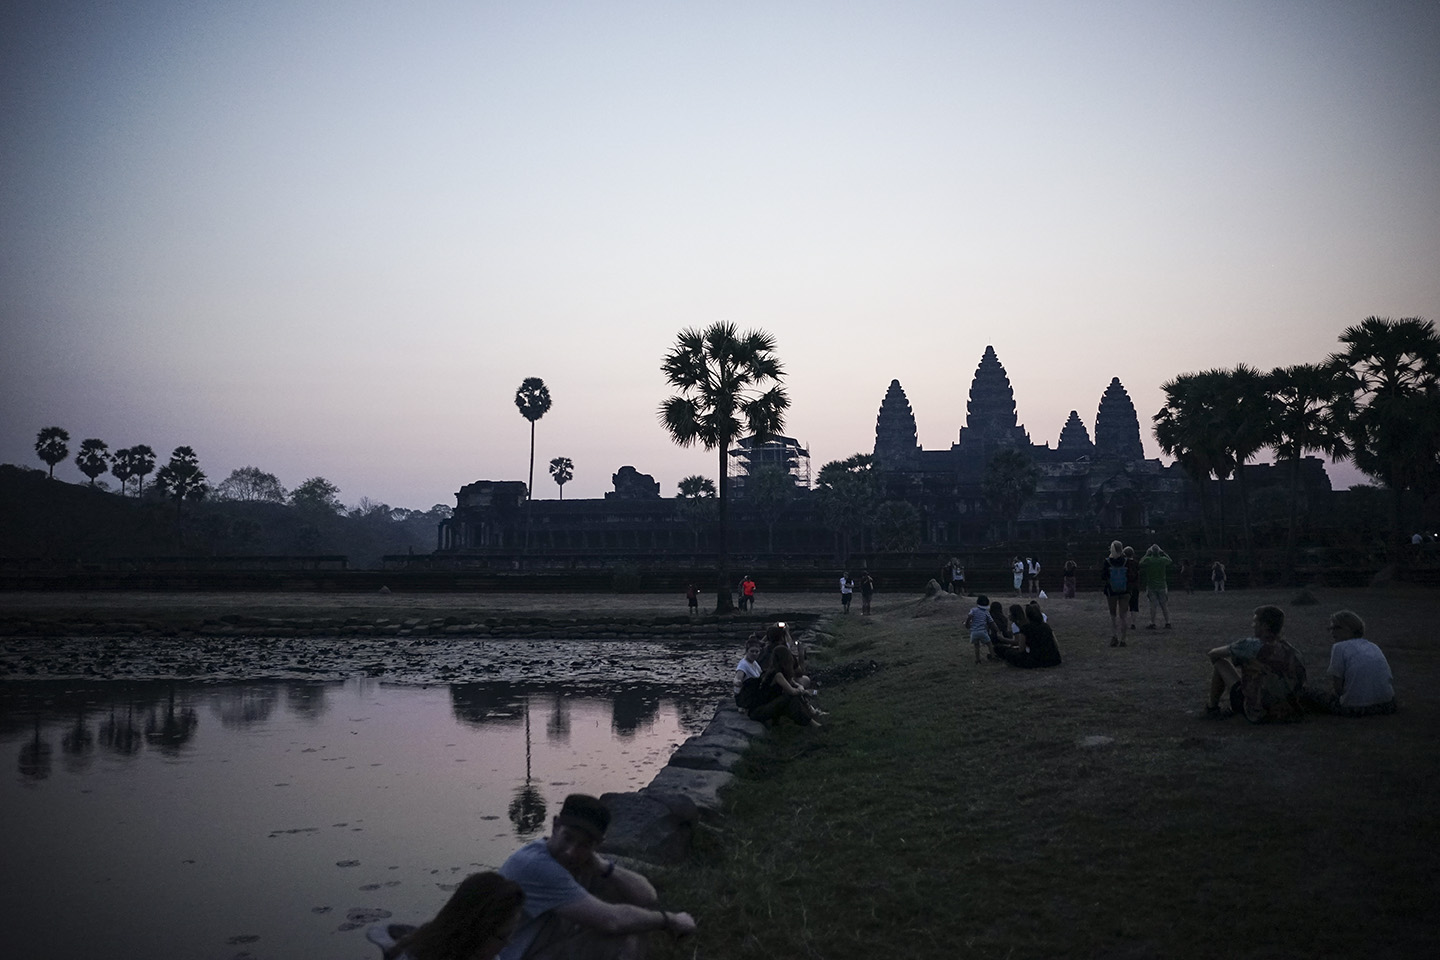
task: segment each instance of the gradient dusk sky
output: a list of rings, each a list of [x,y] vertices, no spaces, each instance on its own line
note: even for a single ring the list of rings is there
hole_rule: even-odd
[[[565,498],[601,496],[622,464],[653,474],[669,497],[684,474],[716,474],[713,453],[675,448],[657,422],[662,358],[681,328],[725,319],[774,334],[793,401],[787,432],[810,445],[814,466],[873,448],[875,416],[891,378],[906,388],[925,448],[948,448],[963,423],[969,384],[986,344],[996,346],[1032,440],[1054,444],[1071,408],[1091,429],[1102,390],[1117,375],[1137,405],[1148,456],[1160,454],[1149,429],[1165,380],[1184,372],[1245,362],[1262,368],[1323,359],[1343,328],[1371,315],[1440,319],[1440,2],[1411,2],[509,2],[223,2],[7,0],[0,15],[0,461],[43,467],[32,451],[37,430],[51,424],[119,446],[194,446],[213,482],[247,464],[275,473],[287,487],[323,474],[353,503],[362,496],[423,510],[475,479],[525,479],[530,429],[512,402],[522,378],[543,377],[555,404],[537,426],[536,496],[557,495],[543,464],[566,455],[576,464]],[[56,476],[84,479],[70,462]]]

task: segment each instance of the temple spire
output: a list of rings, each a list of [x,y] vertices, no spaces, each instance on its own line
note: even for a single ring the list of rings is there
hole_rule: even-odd
[[[1097,456],[1126,460],[1143,460],[1144,456],[1137,415],[1132,402],[1118,378],[1114,377],[1102,396],[1097,413],[1095,432],[1095,448]]]

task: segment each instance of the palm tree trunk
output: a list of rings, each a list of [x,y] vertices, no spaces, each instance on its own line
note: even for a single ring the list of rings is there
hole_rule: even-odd
[[[1295,530],[1298,512],[1297,502],[1299,486],[1299,454],[1291,458],[1289,492],[1289,516],[1285,554],[1286,578],[1294,579],[1296,566],[1295,557]]]
[[[720,614],[732,612],[734,607],[730,593],[728,569],[728,488],[727,439],[717,445],[719,453],[718,484],[719,538],[717,564],[717,599],[715,613]]]
[[[527,486],[525,528],[523,547],[522,553],[528,553],[530,543],[531,525],[531,502],[533,498],[533,477],[535,434],[535,420],[531,420],[531,437],[529,461],[529,472]]]

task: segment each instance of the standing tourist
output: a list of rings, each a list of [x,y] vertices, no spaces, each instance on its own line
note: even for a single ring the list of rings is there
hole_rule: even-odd
[[[987,648],[986,655],[988,659],[995,659],[991,637],[998,634],[999,628],[988,609],[989,601],[985,594],[976,597],[976,603],[966,615],[965,624],[975,651],[975,663],[981,663],[980,648],[983,643]]]
[[[1123,552],[1126,559],[1129,588],[1128,605],[1129,627],[1131,631],[1136,629],[1136,618],[1139,608],[1139,597],[1141,589],[1140,573],[1138,561],[1136,560],[1133,547],[1126,546]]]
[[[681,937],[694,931],[697,923],[688,913],[660,910],[657,893],[645,877],[597,854],[610,822],[610,811],[599,799],[583,794],[570,794],[553,820],[551,836],[533,841],[510,856],[500,868],[501,875],[518,884],[524,892],[522,924],[500,956],[500,960],[554,960],[576,956],[638,957],[644,953],[640,934],[657,930]]]
[[[1063,596],[1068,599],[1074,599],[1076,595],[1076,579],[1078,571],[1078,564],[1072,559],[1067,559],[1065,563],[1062,583],[1063,585]]]
[[[1011,568],[1013,585],[1016,595],[1023,594],[1025,567],[1023,561],[1017,556],[1012,558]]]
[[[1040,590],[1039,585],[1039,578],[1041,570],[1041,566],[1040,561],[1027,557],[1026,562],[1027,573],[1029,580],[1029,591],[1031,595],[1038,598]]]
[[[957,560],[952,560],[952,592],[958,596],[965,596],[965,570],[964,565]]]
[[[1211,570],[1211,576],[1214,592],[1225,592],[1226,571],[1224,566],[1218,559],[1213,562]]]
[[[854,586],[854,581],[847,572],[843,572],[840,578],[840,597],[842,605],[842,609],[844,613],[849,613]]]
[[[862,615],[870,615],[871,611],[871,603],[875,587],[873,577],[867,571],[862,573],[861,583],[860,585],[862,597]]]
[[[1102,584],[1112,622],[1111,647],[1126,646],[1128,615],[1127,609],[1129,590],[1128,567],[1121,542],[1116,540],[1111,543],[1108,557],[1103,561],[1100,573]]]
[[[698,588],[693,582],[688,584],[686,592],[687,606],[687,612],[692,615],[698,615]]]
[[[742,602],[743,608],[753,612],[756,588],[756,584],[752,577],[747,574],[744,579],[742,585]]]
[[[1140,574],[1146,590],[1149,603],[1150,622],[1146,629],[1156,629],[1156,611],[1157,603],[1164,616],[1164,629],[1172,629],[1168,612],[1168,588],[1167,571],[1172,561],[1157,544],[1152,544],[1139,562]]]

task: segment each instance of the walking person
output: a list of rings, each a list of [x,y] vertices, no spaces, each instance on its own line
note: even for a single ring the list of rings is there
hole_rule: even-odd
[[[1116,540],[1111,543],[1108,557],[1103,561],[1100,573],[1102,584],[1112,622],[1111,648],[1127,646],[1129,585],[1128,568],[1121,541]]]
[[[1064,566],[1064,572],[1062,581],[1063,587],[1063,596],[1068,599],[1074,599],[1076,595],[1076,579],[1078,571],[1078,564],[1072,559],[1067,559]]]
[[[986,646],[986,658],[994,660],[992,637],[998,634],[1000,628],[990,614],[988,596],[978,595],[974,606],[968,611],[965,621],[974,650],[976,664],[981,663],[980,648],[982,644]]]

